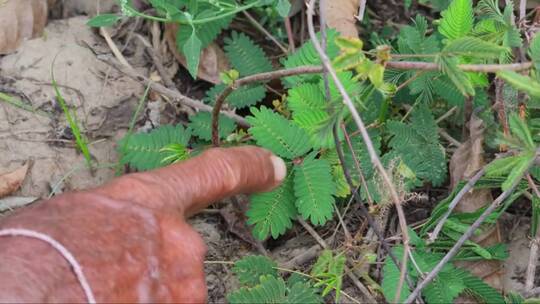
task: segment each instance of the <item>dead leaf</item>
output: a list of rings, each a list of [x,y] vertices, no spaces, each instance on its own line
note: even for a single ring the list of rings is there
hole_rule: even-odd
[[[198,77],[206,81],[216,84],[222,83],[221,82],[219,73],[229,69],[229,63],[222,49],[216,43],[212,43],[203,50],[201,55],[198,73]],[[177,60],[185,67],[187,67],[185,57],[177,50],[176,41],[176,33],[178,29],[178,24],[166,24],[165,29],[165,36],[169,47]]]
[[[16,191],[21,185],[27,173],[29,166],[27,162],[26,164],[15,170],[11,172],[0,175],[0,198],[7,196]]]
[[[23,40],[40,36],[47,21],[48,5],[47,0],[4,0],[0,2],[0,54],[6,54],[15,51]]]
[[[354,15],[358,13],[359,5],[359,0],[332,0],[330,1],[324,1],[324,3],[320,10],[324,10],[326,18],[326,23],[329,28],[333,28],[337,30],[340,34],[346,37],[350,37],[357,38],[359,34],[355,24],[357,20]]]
[[[468,125],[469,133],[469,139],[458,148],[453,155],[450,161],[451,186],[454,188],[460,180],[469,180],[478,170],[485,166],[484,152],[483,147],[485,126],[482,120],[473,114]],[[491,261],[484,260],[476,262],[457,262],[456,265],[467,269],[493,287],[498,289],[502,289],[502,264],[498,261]],[[477,189],[471,191],[465,195],[455,209],[456,212],[474,212],[492,202],[493,198],[490,189]],[[478,236],[473,237],[471,240],[484,247],[492,246],[501,242],[499,226],[496,226]],[[470,302],[472,299],[461,297],[456,302],[461,303]]]
[[[473,114],[469,123],[469,139],[465,142],[456,150],[451,159],[449,164],[451,180],[451,187],[453,188],[462,180],[466,180],[470,178],[485,165],[483,145],[484,139],[484,124],[482,120]],[[477,190],[468,193],[456,207],[456,212],[472,212],[482,207],[487,203],[493,201],[490,190]]]

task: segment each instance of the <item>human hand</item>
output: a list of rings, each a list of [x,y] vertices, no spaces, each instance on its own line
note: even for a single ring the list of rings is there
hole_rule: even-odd
[[[126,175],[96,189],[65,194],[21,210],[0,221],[0,229],[23,228],[46,234],[66,247],[80,264],[92,290],[97,302],[167,302],[198,303],[206,301],[207,293],[203,268],[206,247],[200,236],[184,220],[217,200],[240,193],[250,193],[270,190],[278,185],[286,176],[286,167],[282,160],[262,148],[246,147],[210,149],[199,156],[184,162],[153,171]],[[86,302],[85,293],[66,260],[48,244],[36,239],[17,236],[13,237],[0,237],[0,302]]]

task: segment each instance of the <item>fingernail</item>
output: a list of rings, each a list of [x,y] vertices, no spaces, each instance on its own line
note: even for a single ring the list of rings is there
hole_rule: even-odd
[[[274,169],[274,177],[277,181],[281,181],[285,178],[287,171],[287,169],[284,161],[280,158],[272,154],[271,159]]]

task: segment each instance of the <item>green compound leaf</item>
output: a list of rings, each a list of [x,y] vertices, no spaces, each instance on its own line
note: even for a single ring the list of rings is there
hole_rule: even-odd
[[[400,270],[394,262],[387,256],[383,269],[383,280],[381,285],[383,292],[386,299],[389,303],[393,303],[396,295],[400,279]],[[403,303],[407,298],[411,292],[407,284],[403,284],[398,303]],[[403,247],[397,247],[392,249],[392,250],[398,261],[401,260],[403,253]]]
[[[473,275],[467,271],[463,269],[458,269],[458,271],[453,275],[457,278],[461,280],[466,287],[466,291],[482,301],[484,303],[497,304],[501,304],[505,303],[504,297],[495,289],[487,284],[481,279]]]
[[[276,268],[278,266],[277,263],[268,258],[264,256],[257,255],[255,256],[248,256],[243,258],[235,263],[232,269],[241,284],[247,286],[254,286],[260,283],[260,277],[268,275],[274,277],[278,275]]]
[[[242,33],[233,32],[230,38],[225,38],[225,48],[226,54],[234,69],[238,70],[241,76],[246,76],[271,71],[273,68],[271,63],[262,49],[252,41],[249,37]]]
[[[470,33],[473,27],[474,21],[473,5],[472,0],[453,0],[447,9],[441,13],[442,17],[439,28],[439,32],[444,36],[450,40],[463,37]]]
[[[331,168],[328,162],[323,159],[316,159],[311,156],[307,156],[301,164],[294,167],[294,190],[296,198],[296,205],[300,214],[305,220],[309,219],[314,225],[321,225],[331,218],[333,214],[334,196],[336,188],[331,172]]]
[[[540,70],[540,35],[538,32],[531,41],[530,44],[529,49],[529,53],[528,51],[529,56],[533,62],[536,70]]]
[[[253,116],[247,117],[247,120],[252,126],[249,131],[256,141],[258,145],[268,149],[281,157],[288,159],[293,159],[303,155],[308,152],[311,148],[309,136],[305,131],[282,116],[263,106],[260,109],[250,108]]]
[[[288,292],[287,304],[310,303],[311,304],[324,303],[316,288],[315,288],[310,284],[306,282],[295,282],[290,288]]]
[[[437,56],[437,62],[442,73],[446,75],[464,96],[475,96],[475,91],[470,79],[465,72],[458,68],[459,59],[455,57]]]
[[[190,130],[186,130],[180,125],[174,126],[166,125],[158,128],[148,133],[140,133],[125,137],[118,143],[121,164],[127,164],[136,169],[142,171],[158,168],[166,165],[174,161],[174,152],[164,149],[173,144],[178,144],[184,147],[187,146],[191,136]]]
[[[462,56],[477,57],[483,59],[497,59],[502,55],[510,52],[510,48],[501,46],[495,43],[490,42],[474,37],[463,37],[455,39],[449,42],[443,50],[443,52],[456,56]]]
[[[254,303],[287,303],[286,292],[286,286],[283,279],[268,275],[260,277],[260,284],[253,287],[244,287],[230,294],[227,298],[228,302],[232,304],[241,303],[251,304]]]
[[[388,133],[394,136],[390,140],[389,145],[393,150],[409,168],[413,171],[417,178],[423,181],[429,181],[434,185],[441,185],[446,179],[447,168],[444,148],[440,145],[437,131],[438,127],[429,108],[425,105],[419,105],[417,109],[413,111],[410,125],[397,121],[388,121],[387,124]],[[410,152],[415,150],[415,154]]]
[[[237,108],[243,108],[254,105],[261,101],[265,98],[266,94],[266,89],[264,85],[259,85],[256,84],[252,85],[248,85],[240,87],[233,91],[226,99],[226,103],[232,107]],[[205,101],[210,104],[214,104],[216,100],[218,95],[224,90],[226,86],[224,84],[220,84],[213,87],[207,91]]]
[[[189,128],[192,130],[193,134],[203,140],[210,141],[212,137],[211,118],[211,113],[207,112],[200,112],[188,118],[190,119]],[[225,138],[234,131],[236,127],[235,122],[231,119],[223,115],[220,115],[219,124],[219,134],[220,138]]]
[[[517,89],[523,91],[527,93],[532,97],[540,98],[540,83],[536,80],[531,77],[522,75],[518,73],[511,71],[501,71],[497,73],[497,76],[504,80]]]
[[[248,218],[247,224],[254,225],[253,234],[257,239],[262,240],[266,239],[270,235],[275,239],[286,232],[292,225],[292,221],[297,215],[295,204],[295,200],[292,183],[292,178],[288,177],[278,188],[270,192],[263,193],[252,195],[249,209],[246,214]]]
[[[330,117],[326,110],[327,104],[319,85],[310,83],[304,83],[289,90],[288,105],[292,112],[293,121],[303,129],[309,133],[312,145],[317,148],[322,147],[329,148],[334,145],[333,136],[331,132],[326,136],[321,136],[321,129],[329,119]]]
[[[427,301],[427,303],[452,303],[455,298],[465,289],[465,286],[461,279],[455,276],[455,274],[458,270],[452,267],[454,271],[449,271],[441,272],[424,290],[423,294]]]
[[[509,123],[512,134],[520,140],[523,145],[523,148],[531,150],[535,150],[536,146],[533,140],[531,132],[526,122],[522,119],[521,119],[517,113],[511,113],[509,119]]]
[[[282,61],[283,66],[288,69],[308,65],[315,65],[320,66],[321,64],[320,58],[312,43],[313,42],[307,42],[294,53]],[[292,76],[284,78],[283,81],[286,87],[290,88],[303,82],[311,82],[320,78],[318,75],[300,75],[296,76]],[[327,53],[330,58],[333,58],[337,56],[339,52],[339,48],[335,42],[335,39],[338,35],[336,31],[330,28],[327,32],[327,38],[328,42],[327,49]],[[317,34],[318,38],[320,39],[320,34]]]

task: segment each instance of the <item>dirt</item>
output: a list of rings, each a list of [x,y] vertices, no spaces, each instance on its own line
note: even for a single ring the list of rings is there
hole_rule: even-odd
[[[114,163],[117,158],[115,150],[115,143],[121,136],[131,117],[132,110],[143,88],[140,84],[118,73],[97,59],[95,55],[89,47],[101,43],[94,33],[85,25],[86,17],[77,17],[49,23],[44,38],[28,41],[18,49],[16,53],[3,57],[0,63],[0,74],[3,88],[23,96],[23,102],[46,113],[51,117],[45,117],[4,103],[0,104],[0,149],[6,153],[0,153],[0,168],[7,170],[31,160],[33,164],[21,191],[22,196],[46,197],[59,182],[64,178],[63,190],[74,190],[86,188],[101,184],[115,176],[112,168],[98,169],[92,174],[84,167],[84,159],[73,146],[72,134],[55,97],[51,76],[52,70],[60,87],[61,93],[68,104],[74,108],[78,119],[85,132],[95,134],[89,140],[92,157],[101,164]],[[107,119],[107,112],[120,107],[124,110],[115,117],[116,127],[100,133],[100,127]],[[69,178],[65,178],[67,173],[71,173]]]

